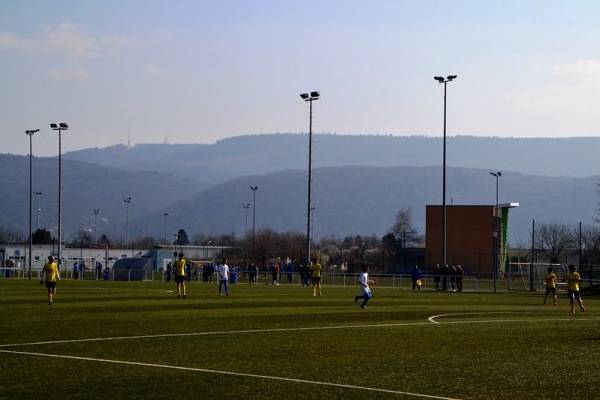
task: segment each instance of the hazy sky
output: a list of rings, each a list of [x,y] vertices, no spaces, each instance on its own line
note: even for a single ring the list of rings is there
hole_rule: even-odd
[[[600,134],[600,1],[544,1],[324,0],[117,0],[88,1],[72,0],[0,0],[0,153],[29,154],[28,129],[42,129],[33,136],[34,156],[58,154],[58,135],[49,128],[50,122],[67,122],[71,128],[63,134],[63,152],[90,147],[103,147],[121,143],[157,143],[214,143],[218,139],[249,134],[308,131],[308,106],[298,94],[318,90],[322,96],[314,105],[313,131],[342,134],[443,135],[443,87],[433,80],[434,75],[459,75],[456,81],[448,84],[448,135],[532,137],[594,136]]]

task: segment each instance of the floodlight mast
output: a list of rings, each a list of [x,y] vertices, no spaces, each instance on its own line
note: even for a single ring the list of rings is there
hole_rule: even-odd
[[[442,213],[442,261],[444,267],[447,263],[447,240],[446,235],[447,231],[446,198],[446,123],[446,103],[447,83],[452,81],[457,78],[457,75],[449,75],[445,78],[440,76],[436,76],[433,78],[441,84],[444,83],[444,97],[443,130],[443,185],[442,192],[443,190]]]
[[[61,261],[62,232],[62,142],[62,130],[68,130],[68,124],[63,122],[59,124],[51,123],[50,125],[52,130],[58,131],[59,137],[59,176],[58,185],[59,183],[58,192],[58,241],[57,260],[58,268],[60,271]]]
[[[494,293],[496,293],[496,289],[497,277],[499,269],[499,251],[500,247],[499,242],[500,238],[499,203],[499,178],[503,174],[499,171],[497,172],[490,172],[490,174],[496,178],[496,202],[494,220],[494,230],[493,237],[494,241],[493,245],[494,251],[493,284]]]
[[[311,197],[312,169],[312,113],[313,107],[312,102],[319,99],[320,95],[319,91],[313,91],[309,93],[311,94],[305,93],[300,94],[300,96],[304,101],[309,102],[309,128],[308,169],[308,183],[307,206],[307,232],[306,239],[307,261],[307,267],[310,267],[311,263],[310,251],[311,249],[311,214],[312,210]]]
[[[32,242],[33,238],[32,231],[32,196],[33,192],[32,187],[32,137],[34,133],[39,132],[39,128],[34,130],[26,130],[25,134],[26,133],[29,137],[29,254],[27,258],[28,260],[28,278],[31,279],[32,269]],[[38,218],[39,220],[39,213]]]

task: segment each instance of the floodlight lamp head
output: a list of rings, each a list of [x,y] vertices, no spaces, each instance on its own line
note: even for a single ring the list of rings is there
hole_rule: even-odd
[[[39,131],[39,129],[34,129],[36,130],[27,130],[26,133],[27,135],[31,135]]]
[[[57,124],[53,123],[50,124],[52,130],[53,129],[58,129],[58,128]]]
[[[310,93],[311,98],[315,99],[320,97],[320,93],[318,91],[314,91]]]
[[[68,129],[68,127],[67,123],[62,122],[62,123],[59,124],[60,128],[64,130]]]
[[[457,78],[457,75],[449,75],[447,78],[448,82],[449,81],[453,80]]]
[[[441,83],[444,81],[444,78],[439,76],[435,76],[434,79]]]
[[[307,93],[303,93],[299,95],[301,96],[300,97],[305,100],[309,98],[309,94]]]

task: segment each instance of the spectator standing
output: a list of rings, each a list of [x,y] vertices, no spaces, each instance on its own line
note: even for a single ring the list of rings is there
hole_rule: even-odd
[[[442,278],[442,283],[443,291],[447,291],[448,289],[448,280],[450,273],[449,265],[445,264],[441,272]]]
[[[217,269],[219,285],[219,296],[223,295],[222,294],[222,288],[224,285],[226,295],[229,296],[228,282],[229,278],[229,268],[227,264],[227,261],[224,257],[221,264],[220,264]]]
[[[272,284],[275,285],[279,285],[278,279],[280,271],[280,267],[278,262],[275,262],[274,266],[273,264],[272,277]]]
[[[172,273],[172,264],[173,263],[169,262],[166,267],[166,274],[167,272],[166,282],[170,282]]]
[[[76,280],[78,279],[79,275],[79,268],[77,263],[76,261],[73,265],[73,279]]]
[[[81,261],[79,264],[79,275],[81,280],[84,280],[85,272],[85,265],[84,261]]]
[[[101,263],[97,261],[96,264],[96,270],[97,280],[101,280],[102,278],[102,265]]]
[[[180,297],[186,298],[185,272],[186,261],[183,253],[179,253],[178,260],[175,261],[174,266],[175,281],[176,283],[178,298],[182,298]]]
[[[460,266],[462,265],[458,265],[456,269],[456,278],[457,288],[458,292],[462,292],[463,288],[464,269]]]
[[[439,265],[437,263],[433,271],[434,281],[434,288],[436,291],[440,291],[440,282],[441,276],[440,278],[441,272]]]
[[[190,263],[186,260],[185,271],[186,271],[187,281],[191,281],[191,267]]]
[[[309,285],[308,276],[308,268],[301,264],[299,266],[299,270],[303,287]]]
[[[249,280],[249,284],[256,284],[257,269],[255,264],[253,262],[251,263],[250,263],[247,269],[248,278]]]
[[[451,266],[449,272],[449,278],[453,293],[454,292],[456,291],[455,285],[456,275],[457,274],[455,266]]]
[[[293,281],[293,276],[294,268],[293,264],[290,260],[286,265],[287,278],[289,283],[292,283]]]
[[[415,290],[420,290],[421,282],[420,282],[422,275],[421,277],[421,272],[419,268],[415,265],[411,271],[412,285],[412,289]]]

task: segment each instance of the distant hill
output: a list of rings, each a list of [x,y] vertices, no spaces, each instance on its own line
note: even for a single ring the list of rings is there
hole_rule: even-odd
[[[192,195],[208,186],[191,180],[165,173],[126,170],[63,159],[62,174],[63,234],[69,241],[81,229],[92,229],[94,224],[93,210],[98,208],[101,212],[98,218],[99,234],[104,233],[124,232],[127,209],[122,197],[132,197],[128,212],[131,219],[157,211],[163,212],[168,205]],[[0,187],[4,188],[0,205],[0,225],[26,233],[28,228],[29,190],[29,156],[0,155]],[[39,221],[40,228],[56,227],[58,218],[58,159],[34,157],[32,161],[33,167],[33,191],[43,192],[39,199],[40,208]],[[37,206],[38,200],[34,195],[33,202],[33,230],[35,230],[38,220]],[[138,232],[138,226],[130,225],[131,232]]]
[[[381,236],[389,232],[397,212],[404,207],[412,207],[414,222],[420,232],[424,234],[425,218],[425,205],[442,203],[442,176],[440,167],[321,167],[313,172],[314,237],[376,234]],[[189,235],[201,232],[210,234],[235,232],[243,235],[245,228],[245,210],[241,205],[246,202],[252,204],[252,192],[248,187],[259,186],[256,196],[256,228],[269,227],[277,231],[287,230],[306,231],[306,217],[307,177],[305,171],[288,170],[264,175],[245,176],[217,185],[175,204],[170,208],[177,211],[171,217],[173,223],[184,228]],[[511,211],[509,225],[509,241],[513,245],[520,241],[528,243],[533,219],[539,222],[555,222],[591,224],[597,208],[596,182],[600,181],[600,176],[581,178],[545,177],[504,172],[499,183],[499,203],[517,202],[521,205]],[[488,170],[467,168],[448,168],[447,173],[447,205],[495,205],[496,182]],[[148,216],[148,220],[159,220],[159,214]],[[141,219],[134,222],[141,225],[145,221]],[[252,207],[248,220],[252,223]]]
[[[308,134],[266,134],[235,137],[221,140],[212,145],[200,144],[140,144],[131,148],[122,145],[99,149],[88,149],[66,153],[63,158],[138,171],[154,171],[206,182],[220,183],[249,174],[265,174],[286,169],[308,169]],[[459,136],[447,138],[447,166],[476,168],[523,173],[529,175],[576,177],[586,177],[600,174],[600,165],[596,160],[600,144],[600,137],[584,138],[536,139]],[[313,134],[313,167],[338,166],[442,166],[443,139],[439,137],[411,136],[407,137],[383,136],[358,136],[323,134]]]
[[[259,186],[256,196],[256,228],[267,227],[277,230],[306,231],[307,135],[276,134],[238,137],[220,141],[213,145],[139,145],[132,148],[117,146],[68,153],[63,159],[63,236],[70,240],[82,229],[93,229],[93,209],[100,209],[99,233],[123,239],[126,222],[126,207],[122,200],[124,195],[134,198],[129,207],[130,234],[163,238],[167,221],[169,234],[183,227],[191,238],[198,233],[210,235],[230,233],[243,234],[246,227],[246,211],[241,204],[253,202],[250,186]],[[441,204],[441,138],[411,137],[314,135],[313,174],[314,237],[376,234],[380,236],[389,232],[398,209],[412,207],[415,225],[423,234],[426,204]],[[527,243],[532,220],[591,224],[599,206],[596,185],[600,178],[593,153],[600,143],[599,138],[549,139],[508,139],[459,137],[448,140],[447,204],[495,204],[495,182],[489,171],[503,171],[499,184],[499,202],[519,202],[521,206],[511,212],[509,239],[512,245],[520,240]],[[29,200],[28,156],[0,155],[0,183],[5,190],[0,205],[0,225],[27,232]],[[56,158],[34,158],[34,191],[40,191],[40,227],[56,226],[58,165]],[[34,210],[33,225],[35,230],[37,214]]]

